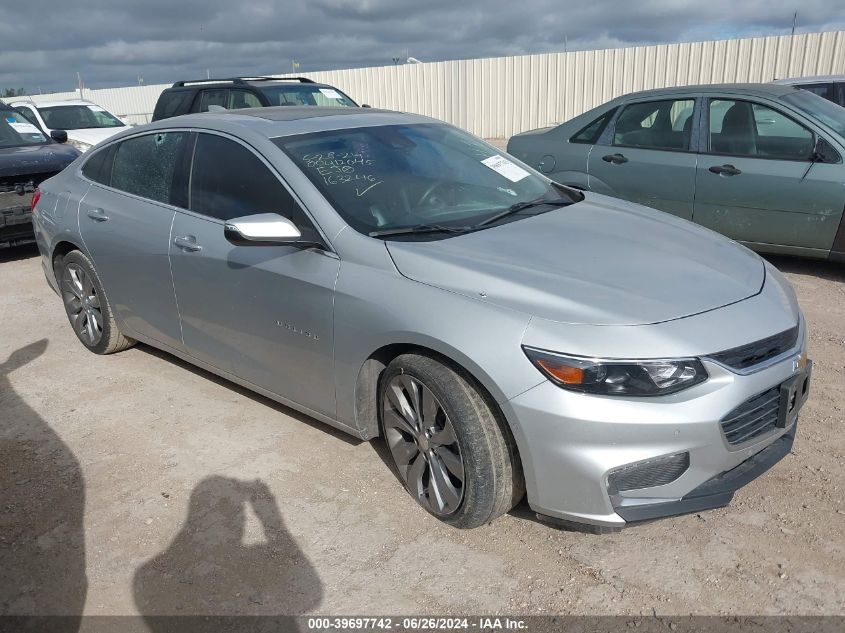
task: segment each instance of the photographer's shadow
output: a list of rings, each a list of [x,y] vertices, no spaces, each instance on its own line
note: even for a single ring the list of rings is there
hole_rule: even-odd
[[[322,584],[313,566],[286,531],[274,497],[265,484],[259,480],[248,482],[214,475],[200,482],[191,494],[186,522],[167,550],[140,566],[134,577],[134,594],[137,607],[152,631],[172,630],[167,618],[154,617],[178,615],[189,616],[300,615],[319,606],[322,599]],[[264,531],[263,542],[249,545],[244,543],[247,505],[251,505]]]

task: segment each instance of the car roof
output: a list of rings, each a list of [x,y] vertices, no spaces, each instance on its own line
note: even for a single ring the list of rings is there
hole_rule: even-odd
[[[796,90],[793,86],[770,83],[765,84],[759,83],[727,83],[725,84],[706,84],[659,88],[630,93],[617,98],[626,100],[632,97],[649,96],[674,96],[692,93],[720,93],[724,92],[759,96],[778,97]]]
[[[238,87],[242,88],[248,86],[255,88],[259,88],[263,86],[272,85],[301,86],[330,88],[334,87],[327,84],[310,80],[307,82],[295,82],[289,79],[279,78],[278,79],[254,80],[221,79],[215,80],[190,80],[182,82],[177,82],[165,90],[191,90],[213,88]]]
[[[153,130],[194,128],[214,130],[238,134],[246,130],[267,138],[273,138],[321,131],[405,124],[434,123],[442,124],[442,122],[425,116],[372,108],[296,106],[272,106],[267,107],[187,114],[165,119],[115,135],[115,139],[146,129]]]
[[[799,85],[811,83],[838,82],[845,82],[845,75],[821,75],[800,77],[779,79],[774,81],[773,83],[781,85]]]

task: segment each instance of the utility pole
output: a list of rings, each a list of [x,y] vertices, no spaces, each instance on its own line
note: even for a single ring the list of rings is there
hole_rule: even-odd
[[[797,11],[795,11],[793,17],[791,33],[792,37],[793,36],[795,35],[795,31],[797,19]]]
[[[83,94],[83,90],[84,86],[81,77],[80,73],[77,70],[78,91],[80,100],[84,99]]]

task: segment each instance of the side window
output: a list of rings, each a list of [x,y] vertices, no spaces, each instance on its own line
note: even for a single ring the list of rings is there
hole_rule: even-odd
[[[263,213],[276,213],[290,219],[301,228],[309,225],[303,212],[282,183],[255,154],[240,144],[221,136],[200,133],[198,137],[194,155],[191,183],[191,210],[224,221],[234,218]]]
[[[683,99],[633,103],[625,107],[616,121],[613,138],[613,145],[670,150],[689,150],[694,99]]]
[[[569,139],[571,143],[595,144],[598,140],[617,108],[613,108],[596,119],[584,127]]]
[[[33,124],[40,128],[41,126],[33,111],[29,107],[21,106],[17,106],[13,108],[20,113],[23,117]]]
[[[228,89],[214,89],[201,91],[198,109],[199,112],[218,111],[228,109],[229,92]]]
[[[710,147],[712,152],[732,155],[803,161],[809,160],[814,146],[814,136],[812,132],[779,111],[760,104],[745,101],[712,99],[709,106],[710,122]]]
[[[188,132],[167,132],[146,135],[129,139],[118,144],[114,158],[111,177],[111,186],[117,189],[153,200],[170,204],[178,204],[182,196],[174,190],[174,185],[187,179],[176,177],[176,170],[180,162],[181,152],[186,143]]]
[[[110,185],[112,165],[116,146],[113,145],[95,152],[87,159],[83,165],[82,170],[83,175],[93,181],[105,185]]]
[[[845,107],[845,82],[835,83],[835,93],[836,91],[835,99],[835,103],[841,106]]]
[[[834,99],[834,83],[817,83],[815,84],[800,84],[798,87],[818,95],[828,100],[833,101]]]
[[[228,109],[237,109],[263,107],[257,96],[250,92],[245,90],[230,90],[229,92]]]
[[[164,91],[159,98],[154,111],[153,120],[157,120],[171,117],[186,113],[190,107],[192,98],[194,93],[189,90]]]

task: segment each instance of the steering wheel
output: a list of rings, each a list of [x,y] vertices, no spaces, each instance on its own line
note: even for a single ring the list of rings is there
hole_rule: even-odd
[[[430,199],[437,190],[448,185],[452,185],[452,183],[441,181],[436,181],[426,188],[426,189],[418,199],[417,204],[418,207],[423,207],[431,203]]]

